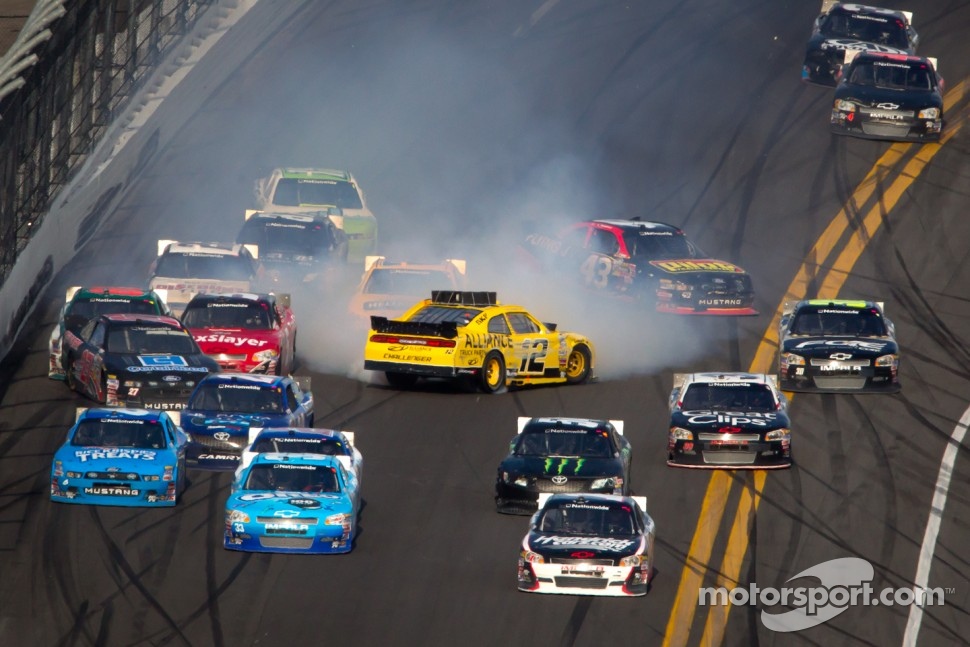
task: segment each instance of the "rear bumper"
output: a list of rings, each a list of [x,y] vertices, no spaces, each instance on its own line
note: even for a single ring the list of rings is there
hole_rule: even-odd
[[[426,377],[453,378],[463,375],[475,375],[479,372],[479,367],[470,367],[466,369],[457,369],[452,366],[437,366],[422,364],[415,364],[369,360],[365,360],[364,365],[365,370],[396,373]]]

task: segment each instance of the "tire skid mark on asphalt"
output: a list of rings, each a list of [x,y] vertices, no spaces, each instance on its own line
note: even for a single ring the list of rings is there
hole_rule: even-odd
[[[560,640],[560,647],[573,647],[580,631],[583,625],[592,603],[592,598],[587,596],[579,596],[575,604],[572,612]]]
[[[65,517],[60,514],[48,520],[47,530],[43,533],[42,554],[44,559],[35,563],[40,572],[33,580],[45,583],[46,605],[40,604],[38,608],[49,608],[53,617],[59,601],[73,618],[70,629],[56,641],[58,645],[75,645],[82,639],[87,644],[97,644],[86,623],[90,607],[90,600],[86,599],[81,600],[76,583],[73,577],[73,564],[66,551],[60,549],[56,542],[65,538]]]
[[[92,505],[89,509],[90,517],[97,532],[108,552],[115,573],[119,591],[125,588],[124,578],[140,593],[143,598],[158,614],[182,642],[191,647],[192,643],[181,630],[178,624],[146,586],[141,577],[126,559],[124,553],[105,528],[97,508]]]
[[[814,278],[814,270],[823,267],[851,224],[853,207],[868,201],[884,183],[914,145],[906,143],[892,145],[869,171],[850,199],[826,228],[809,253],[814,268],[810,268],[808,260],[801,266],[773,317],[756,351],[750,372],[768,372],[778,347],[778,326],[785,301],[803,298]],[[852,234],[826,275],[819,289],[819,298],[830,293],[835,298],[865,246],[883,220],[872,215],[888,213],[929,162],[960,129],[966,118],[961,108],[961,117],[950,125],[940,144],[919,146],[913,157],[898,174],[886,192],[880,194],[876,204]],[[723,577],[730,582],[737,580],[748,542],[749,531],[761,500],[766,472],[757,470],[754,490],[744,489],[733,524],[719,577]],[[685,645],[697,605],[687,601],[696,596],[699,576],[685,563],[663,645]],[[701,639],[702,645],[721,645],[730,607],[711,606]],[[714,540],[698,541],[698,534],[710,525],[704,518],[708,495],[711,491],[712,476],[692,543],[690,555],[694,556],[693,546],[695,542],[701,547],[712,544]],[[963,102],[968,81],[963,80],[947,93],[944,104]],[[711,554],[709,548],[707,553],[701,561],[705,565]],[[886,196],[895,197],[886,209]],[[720,526],[714,526],[714,534],[718,532]]]
[[[844,499],[848,497],[848,474],[845,447],[843,440],[844,435],[840,427],[837,402],[836,398],[824,395],[820,398],[824,422],[825,434],[827,442],[826,451],[829,457],[830,477],[831,488]],[[844,517],[840,516],[838,521],[849,521]]]
[[[216,571],[215,556],[216,546],[222,546],[224,537],[224,532],[214,532],[214,528],[222,528],[214,523],[209,523],[207,527],[205,548],[205,578],[207,597],[208,617],[212,635],[212,647],[223,647],[225,642],[220,611]],[[219,485],[218,480],[214,478],[210,482],[210,486],[206,498],[208,511],[207,518],[211,520],[225,519],[225,506],[220,506]]]

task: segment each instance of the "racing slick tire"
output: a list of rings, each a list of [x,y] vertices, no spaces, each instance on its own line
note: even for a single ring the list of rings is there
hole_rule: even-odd
[[[73,362],[66,360],[63,364],[65,371],[65,382],[70,390],[77,392],[77,381],[73,372]]]
[[[385,376],[390,386],[400,389],[407,389],[412,387],[417,383],[418,376],[404,373],[393,372],[387,371]]]
[[[487,354],[483,363],[482,368],[479,374],[479,387],[484,393],[494,394],[503,392],[506,387],[506,367],[503,355],[498,350],[493,350]]]
[[[591,353],[585,345],[576,345],[570,352],[567,360],[566,371],[566,380],[567,384],[581,384],[587,382],[590,377],[592,369],[591,363],[592,359]]]

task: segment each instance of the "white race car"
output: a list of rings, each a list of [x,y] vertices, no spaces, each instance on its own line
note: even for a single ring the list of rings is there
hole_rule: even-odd
[[[531,519],[529,532],[523,540],[518,566],[518,589],[525,592],[613,596],[641,596],[646,594],[653,573],[654,557],[655,523],[646,512],[646,498],[614,495],[588,494],[543,494],[539,498],[539,509]]]

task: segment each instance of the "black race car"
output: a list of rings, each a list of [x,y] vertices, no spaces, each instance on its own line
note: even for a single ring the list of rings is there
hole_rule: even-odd
[[[785,304],[779,330],[779,378],[781,388],[787,391],[822,392],[896,392],[901,388],[898,377],[899,351],[893,323],[883,314],[882,304],[870,301],[834,300],[803,300],[793,304]]]
[[[813,31],[808,43],[802,71],[802,80],[830,86],[836,84],[839,71],[843,65],[845,52],[853,50],[895,54],[914,54],[918,43],[918,35],[911,25],[912,12],[900,11],[862,5],[823,0],[821,13],[815,21]]]
[[[703,315],[753,315],[758,313],[753,307],[754,293],[750,276],[741,268],[729,262],[710,258],[689,239],[681,229],[670,224],[634,219],[628,220],[593,220],[576,223],[553,236],[539,231],[528,235],[522,247],[527,254],[526,258],[544,272],[577,280],[588,288],[601,293],[627,297],[647,303],[660,312]]]
[[[776,387],[772,375],[733,372],[717,373],[676,374],[670,397],[671,418],[666,461],[671,466],[695,468],[773,469],[790,467],[792,463],[790,423],[787,413],[788,400]]]
[[[831,128],[833,133],[871,139],[909,141],[939,141],[943,130],[943,80],[936,71],[936,59],[914,56],[863,52],[857,54],[853,52],[847,58],[848,64],[835,91],[835,98],[831,115]]]
[[[184,408],[194,388],[206,375],[220,371],[217,362],[203,354],[187,329],[175,318],[161,315],[107,314],[91,320],[77,333],[67,331],[63,343],[63,362],[69,387],[104,405],[163,410],[179,410]]]
[[[536,511],[540,493],[576,493],[587,492],[624,495],[629,493],[631,445],[622,434],[623,422],[577,418],[539,418],[519,417],[518,422],[519,434],[510,442],[510,453],[498,467],[495,500],[498,512],[514,514],[530,514]]]
[[[258,246],[261,261],[266,271],[268,281],[288,287],[313,280],[336,264],[346,263],[348,253],[348,238],[344,231],[337,227],[326,211],[318,213],[294,214],[249,211],[242,229],[237,237],[237,243]]]

